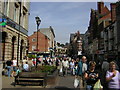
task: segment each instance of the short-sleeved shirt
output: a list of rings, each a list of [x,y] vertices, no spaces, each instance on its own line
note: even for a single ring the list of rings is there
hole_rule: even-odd
[[[23,67],[23,68],[25,71],[29,71],[29,65],[28,64],[24,64]]]
[[[108,87],[111,88],[116,89],[120,89],[120,84],[119,79],[120,81],[120,75],[119,71],[117,71],[116,76],[111,79],[108,84]],[[106,73],[106,78],[108,78],[112,76],[114,74],[112,72],[108,71]]]
[[[13,60],[13,66],[17,66],[17,60]]]
[[[6,62],[7,66],[11,66],[13,64],[12,61],[10,61],[10,60]]]
[[[93,85],[97,82],[98,78],[89,78],[88,80],[87,78],[87,82],[86,80],[87,85]],[[92,72],[88,70],[89,71],[84,72],[87,73],[89,77],[92,75],[96,76],[98,73],[97,71]]]

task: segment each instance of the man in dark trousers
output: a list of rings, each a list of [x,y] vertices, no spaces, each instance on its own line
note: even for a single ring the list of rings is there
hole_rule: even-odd
[[[12,63],[13,64],[11,60],[9,60],[6,62],[7,66],[7,74],[9,78],[11,74]]]

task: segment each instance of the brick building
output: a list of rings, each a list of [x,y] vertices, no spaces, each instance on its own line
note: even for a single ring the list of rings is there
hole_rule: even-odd
[[[54,30],[51,25],[49,28],[40,28],[40,32],[47,36],[49,39],[49,47],[50,57],[53,57],[55,54],[55,35]]]
[[[45,35],[38,30],[38,51],[37,48],[37,32],[35,32],[31,35],[28,37],[29,45],[29,53],[34,53],[38,52],[41,53],[45,53],[49,52],[50,44],[49,46],[50,40],[46,35]]]
[[[110,24],[116,20],[115,10],[116,6],[115,3],[111,3],[110,8],[111,6],[111,10],[108,9],[104,4],[104,2],[98,2],[97,5],[98,9],[97,7],[97,10],[91,9],[91,13],[89,25],[87,32],[89,32],[84,35],[87,35],[88,38],[85,39],[88,41],[88,47],[89,45],[88,49],[85,50],[89,50],[86,52],[90,52],[90,53],[92,56],[93,61],[95,59],[99,60],[98,59],[98,57],[101,57],[102,59],[104,58],[105,50],[106,46],[105,48],[105,43],[106,43],[104,39],[104,28],[108,27]]]

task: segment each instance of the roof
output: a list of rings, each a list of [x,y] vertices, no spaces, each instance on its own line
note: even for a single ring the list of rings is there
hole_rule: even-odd
[[[42,32],[51,31],[54,37],[55,37],[54,31],[52,27],[51,26],[48,28],[40,28],[39,31]]]

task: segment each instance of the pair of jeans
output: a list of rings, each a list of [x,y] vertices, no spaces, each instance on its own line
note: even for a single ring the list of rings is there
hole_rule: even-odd
[[[11,66],[7,66],[7,74],[9,78],[11,74]]]
[[[92,90],[92,88],[93,90],[92,85],[87,85],[86,88],[86,90]]]

